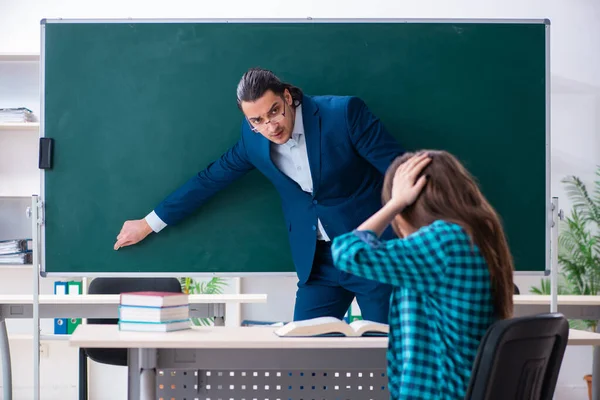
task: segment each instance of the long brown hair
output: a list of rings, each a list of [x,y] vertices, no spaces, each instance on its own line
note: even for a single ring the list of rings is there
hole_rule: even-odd
[[[388,169],[385,177],[382,198],[385,205],[391,198],[393,178],[399,166],[413,156],[426,151],[432,160],[421,173],[427,175],[427,183],[415,202],[401,212],[401,217],[412,226],[417,229],[430,224],[439,219],[458,224],[468,233],[472,240],[479,248],[488,265],[491,281],[495,311],[498,317],[503,319],[511,317],[513,312],[513,261],[499,216],[483,195],[473,177],[454,156],[444,151],[423,150],[416,153],[407,153],[395,160]],[[402,237],[400,230],[394,221],[392,227],[398,236]]]

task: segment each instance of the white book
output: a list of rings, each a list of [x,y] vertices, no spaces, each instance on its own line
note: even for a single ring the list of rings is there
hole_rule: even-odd
[[[291,322],[276,330],[275,332],[278,336],[285,337],[327,336],[346,336],[350,337],[369,336],[387,336],[389,333],[389,325],[366,320],[358,320],[349,324],[343,321],[333,317],[321,317],[307,320]]]
[[[21,122],[31,122],[36,120],[31,110],[24,107],[20,107],[18,108],[0,108],[0,122],[6,122],[10,123]]]
[[[189,320],[184,320],[182,321],[173,321],[161,323],[139,322],[119,321],[119,330],[124,331],[147,332],[167,332],[187,329],[191,329],[191,324]]]
[[[132,322],[160,322],[184,320],[189,318],[189,305],[170,307],[151,307],[129,306],[120,305],[119,308],[119,318],[121,321]]]
[[[0,254],[0,264],[32,264],[32,252],[25,252],[27,253],[22,253],[10,254],[6,255]]]
[[[184,305],[189,305],[188,295],[183,293],[147,291],[140,291],[138,292],[131,292],[121,293],[120,298],[120,304],[130,306],[161,307],[179,306]]]
[[[20,253],[24,253],[28,252],[32,250],[32,241],[29,239],[12,239],[8,240],[0,240],[0,255],[11,255]]]

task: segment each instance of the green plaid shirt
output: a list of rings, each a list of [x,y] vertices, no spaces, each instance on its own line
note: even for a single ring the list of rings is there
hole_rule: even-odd
[[[485,260],[466,232],[458,225],[439,220],[404,238],[381,242],[372,231],[356,231],[342,235],[334,240],[332,250],[335,265],[341,270],[369,279],[393,285],[389,320],[390,330],[388,354],[388,379],[391,398],[395,400],[403,399],[463,399],[471,374],[471,370],[481,339],[490,325],[495,321],[489,271]]]

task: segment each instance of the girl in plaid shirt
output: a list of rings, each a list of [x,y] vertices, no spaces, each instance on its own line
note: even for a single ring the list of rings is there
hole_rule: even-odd
[[[511,317],[513,308],[513,262],[498,215],[484,197],[471,176],[455,157],[444,151],[425,151],[415,154],[406,154],[396,160],[387,170],[382,196],[385,205],[355,231],[335,238],[332,249],[335,265],[343,271],[393,286],[389,319],[390,330],[388,356],[389,391],[392,399],[463,399],[481,338],[494,321]],[[383,242],[378,238],[390,224],[399,238]]]

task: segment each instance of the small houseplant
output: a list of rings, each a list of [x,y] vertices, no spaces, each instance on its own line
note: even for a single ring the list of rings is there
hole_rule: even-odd
[[[214,277],[207,281],[197,281],[192,278],[186,277],[184,278],[180,278],[180,282],[182,287],[182,291],[187,294],[222,294],[225,287],[227,287],[227,283],[224,278]],[[194,317],[190,319],[195,326],[208,326],[214,323],[214,317],[200,318]]]
[[[568,196],[573,202],[571,213],[559,226],[558,251],[558,262],[561,268],[559,275],[558,294],[589,295],[598,295],[600,291],[600,166],[596,171],[597,180],[594,185],[594,190],[591,195],[584,183],[577,176],[570,176],[562,180],[566,187]],[[598,320],[569,320],[571,328],[594,331],[598,330]],[[539,287],[531,287],[531,292],[535,294],[550,294],[550,284],[548,279],[543,279]],[[588,393],[591,400],[591,374],[584,377],[588,385]]]

